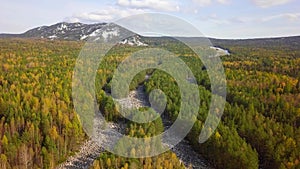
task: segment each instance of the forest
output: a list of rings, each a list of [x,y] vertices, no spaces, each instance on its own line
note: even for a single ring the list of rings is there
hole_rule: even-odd
[[[207,116],[211,97],[210,81],[205,66],[186,45],[173,40],[164,39],[153,45],[155,47],[159,46],[173,53],[189,67],[195,76],[200,98],[200,105],[195,124],[186,138],[190,143],[195,151],[207,159],[212,168],[241,169],[296,169],[300,167],[300,47],[291,39],[246,40],[242,41],[226,40],[212,40],[213,44],[228,50],[231,54],[227,56],[221,56],[227,80],[227,95],[224,113],[217,129],[207,141],[201,145],[198,141],[198,137]],[[81,126],[80,117],[76,114],[72,100],[72,79],[75,62],[84,43],[73,41],[7,38],[1,38],[0,44],[0,168],[6,169],[15,168],[54,168],[76,153],[83,142],[88,138]],[[109,93],[111,89],[111,80],[117,66],[129,55],[135,52],[149,47],[125,46],[119,45],[111,49],[97,71],[96,84],[96,96],[100,111],[108,121],[118,121],[123,118]],[[132,91],[142,83],[145,87],[145,91],[148,95],[153,89],[159,89],[164,92],[167,97],[167,106],[163,113],[173,122],[178,118],[181,97],[178,85],[172,76],[162,70],[148,69],[135,76],[129,87]],[[168,151],[155,157],[143,158],[138,159],[121,157],[108,152],[102,152],[90,168],[117,168],[184,168],[190,166],[184,166],[174,152]],[[148,137],[159,134],[164,131],[164,126],[160,117],[150,123],[127,122],[126,134],[132,137]],[[138,146],[129,153],[138,154]],[[149,79],[145,81],[145,75],[151,75]],[[151,150],[151,145],[145,149]]]

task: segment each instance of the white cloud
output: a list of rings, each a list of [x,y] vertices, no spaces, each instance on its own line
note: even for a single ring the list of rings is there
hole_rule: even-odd
[[[230,2],[230,0],[217,0],[218,3],[223,4],[229,4]]]
[[[139,9],[121,9],[114,7],[108,7],[105,9],[100,10],[93,12],[88,12],[73,14],[73,16],[65,18],[64,20],[68,22],[110,22],[120,18],[125,17],[132,15],[139,14],[145,12],[145,10]]]
[[[217,14],[214,13],[208,16],[202,16],[200,20],[207,22],[212,23],[216,25],[226,25],[231,23],[231,21],[230,20],[219,17]]]
[[[280,14],[271,16],[265,17],[261,19],[262,22],[266,22],[278,19],[284,19],[290,21],[295,21],[300,19],[300,13],[282,13],[284,14]]]
[[[213,4],[218,4],[216,3],[221,4],[229,4],[230,2],[230,0],[192,0],[193,2],[202,7],[207,6]]]
[[[239,17],[234,17],[230,19],[229,19],[231,23],[242,24],[246,24],[256,22],[257,24],[257,20],[255,18],[251,17],[237,16]]]
[[[173,2],[175,1],[165,0],[118,0],[117,3],[119,5],[125,7],[133,8],[144,9],[151,9],[163,11],[179,11],[179,5],[175,3]]]
[[[211,4],[212,2],[212,0],[192,0],[192,1],[200,6],[206,6]]]
[[[82,21],[78,18],[74,17],[68,17],[64,19],[64,21],[72,23],[80,22]]]
[[[267,8],[273,6],[281,5],[286,4],[292,1],[293,0],[252,0],[256,5],[262,8]]]
[[[267,16],[255,17],[248,17],[242,16],[234,17],[228,20],[229,22],[233,23],[248,24],[266,23],[268,22],[268,24],[281,23],[281,24],[289,22],[292,23],[296,23],[296,21],[300,21],[300,13],[284,13],[280,14]]]

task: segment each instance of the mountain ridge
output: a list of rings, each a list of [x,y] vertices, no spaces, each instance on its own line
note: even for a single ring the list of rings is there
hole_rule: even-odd
[[[53,40],[62,40],[81,41],[88,40],[92,36],[98,36],[99,32],[103,32],[103,38],[106,38],[107,35],[111,37],[116,35],[112,28],[106,32],[101,29],[105,26],[112,23],[102,23],[86,24],[78,22],[72,23],[64,22],[60,22],[49,26],[42,26],[31,29],[23,33],[19,34],[14,34],[0,33],[0,38],[37,38]],[[269,38],[237,39],[228,39],[208,38],[214,46],[240,45],[261,46],[266,46],[266,47],[274,45],[279,46],[287,46],[295,48],[295,47],[300,46],[300,36],[289,36],[285,37],[273,37]],[[119,42],[119,44],[126,45],[145,46],[149,45],[145,41],[144,37],[138,34],[134,34],[134,35]],[[198,37],[188,37],[190,41],[195,41],[199,40]],[[119,27],[127,31],[129,31],[117,25],[113,25],[112,27]],[[168,39],[171,37],[158,37],[161,38]],[[204,36],[199,38],[205,38]]]
[[[147,44],[141,41],[141,35],[135,34],[124,28],[115,24],[111,23],[84,24],[79,22],[74,23],[60,22],[49,26],[42,26],[31,29],[23,33],[19,34],[0,34],[0,38],[34,38],[54,40],[62,40],[81,41],[88,40],[90,38],[97,41],[100,37],[104,40],[111,40],[115,39],[119,36],[122,37],[126,37],[126,33],[132,35],[132,36],[126,38],[120,41],[119,44],[135,46],[147,46]]]

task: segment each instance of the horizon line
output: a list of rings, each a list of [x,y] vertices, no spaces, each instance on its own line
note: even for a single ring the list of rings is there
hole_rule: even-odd
[[[265,39],[270,39],[285,38],[296,37],[300,36],[300,32],[299,34],[282,35],[278,35],[260,36],[255,36],[237,37],[223,37],[209,36],[211,35],[206,36],[204,35],[200,37],[194,36],[176,36],[160,35],[154,34],[150,36],[149,35],[137,34],[144,37],[172,37],[191,38],[205,38],[223,40],[246,40]],[[69,24],[73,23],[76,24],[76,23],[88,25],[98,24],[102,24],[115,23],[113,22],[94,22],[86,23],[80,22],[76,22],[60,21],[62,22],[57,22],[52,24],[37,26],[33,27],[21,32],[0,32],[0,35],[21,35],[29,31],[30,30],[45,26],[52,26],[58,24],[65,23],[69,23]]]

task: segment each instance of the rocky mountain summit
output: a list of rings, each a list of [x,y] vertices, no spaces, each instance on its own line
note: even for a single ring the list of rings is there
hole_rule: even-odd
[[[0,37],[9,38],[9,37],[26,38],[37,38],[55,40],[65,40],[82,41],[86,41],[90,39],[97,40],[101,38],[105,40],[112,39],[120,37],[125,37],[118,43],[125,45],[125,44],[133,46],[147,46],[147,44],[142,41],[140,35],[131,32],[122,27],[115,24],[109,23],[86,24],[80,23],[72,23],[62,22],[53,25],[47,26],[41,26],[27,31],[21,34],[0,34]],[[126,34],[127,33],[132,36],[127,37]]]

